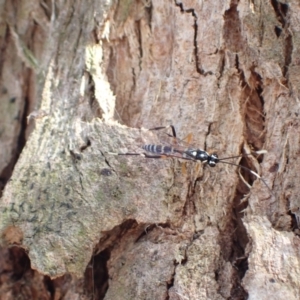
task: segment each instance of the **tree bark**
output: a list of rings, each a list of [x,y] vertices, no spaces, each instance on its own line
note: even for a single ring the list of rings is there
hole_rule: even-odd
[[[0,170],[4,189],[0,204],[0,225],[2,254],[0,298],[13,299],[17,293],[28,299],[206,299],[299,299],[299,186],[297,175],[299,164],[299,68],[300,4],[296,1],[146,1],[130,0],[114,2],[104,1],[37,2],[32,0],[13,5],[10,0],[2,4],[1,41],[1,147]],[[268,153],[258,156],[249,155],[227,161],[261,174],[263,180],[259,180],[244,169],[220,162],[214,169],[199,162],[181,160],[176,158],[154,159],[137,156],[116,156],[111,153],[143,153],[142,145],[164,143],[163,133],[144,129],[174,124],[179,138],[193,137],[192,145],[224,158],[264,149]],[[15,275],[22,284],[10,288]]]

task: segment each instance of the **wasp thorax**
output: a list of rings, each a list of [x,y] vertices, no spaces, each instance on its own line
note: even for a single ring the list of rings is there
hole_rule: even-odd
[[[208,160],[209,156],[207,152],[203,150],[197,149],[199,150],[194,151],[194,155],[195,159],[199,160],[203,162]]]

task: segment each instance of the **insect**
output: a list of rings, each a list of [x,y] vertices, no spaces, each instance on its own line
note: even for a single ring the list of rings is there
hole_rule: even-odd
[[[207,164],[211,167],[215,167],[218,163],[222,163],[235,166],[248,172],[252,174],[257,178],[261,180],[271,193],[272,193],[271,189],[263,178],[258,174],[249,168],[227,161],[227,160],[241,157],[254,154],[264,154],[268,152],[264,150],[257,151],[253,151],[250,154],[233,156],[229,157],[219,158],[217,154],[215,153],[210,154],[204,150],[197,148],[193,148],[187,143],[177,138],[175,129],[176,128],[172,125],[165,127],[155,127],[148,130],[152,131],[156,131],[164,129],[170,127],[172,131],[172,135],[164,132],[166,136],[167,136],[173,140],[173,142],[165,142],[170,145],[147,144],[140,147],[147,152],[141,153],[110,153],[117,155],[137,155],[155,159],[170,157],[182,159],[195,162],[199,161]],[[184,148],[179,144],[186,144]]]

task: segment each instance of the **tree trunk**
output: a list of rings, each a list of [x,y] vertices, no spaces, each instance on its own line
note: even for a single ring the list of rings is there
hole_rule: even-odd
[[[21,299],[91,299],[120,300],[145,299],[300,299],[299,251],[299,186],[297,176],[299,166],[299,84],[300,4],[296,1],[164,1],[152,0],[37,2],[33,0],[14,3],[8,0],[1,6],[1,148],[0,165],[3,193],[0,204],[1,259],[0,268],[1,280],[0,299]],[[116,156],[111,153],[143,153],[142,145],[164,143],[168,136],[165,132],[144,129],[171,125],[175,126],[178,138],[176,147],[192,137],[192,145],[222,158],[266,150],[264,155],[246,155],[225,161],[241,167],[219,162],[214,169],[202,163],[175,158],[157,159],[131,155]],[[261,174],[260,180],[244,168]]]

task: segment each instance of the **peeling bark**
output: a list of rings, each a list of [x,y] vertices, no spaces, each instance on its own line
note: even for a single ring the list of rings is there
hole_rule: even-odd
[[[0,64],[1,72],[1,111],[0,159],[1,181],[4,188],[0,203],[1,260],[0,267],[0,298],[14,299],[17,294],[24,299],[242,299],[299,299],[299,209],[297,172],[299,168],[299,59],[300,7],[298,1],[131,1],[50,2],[24,1],[17,5],[10,1],[1,4]],[[235,156],[255,150],[265,149],[269,152],[263,156],[245,156],[229,161],[260,173],[272,191],[248,172],[236,167],[220,163],[214,168],[199,163],[168,159],[151,159],[140,156],[116,156],[111,153],[143,153],[142,145],[162,143],[163,133],[144,129],[174,124],[179,138],[193,137],[192,144],[211,153],[215,152],[221,157]]]

